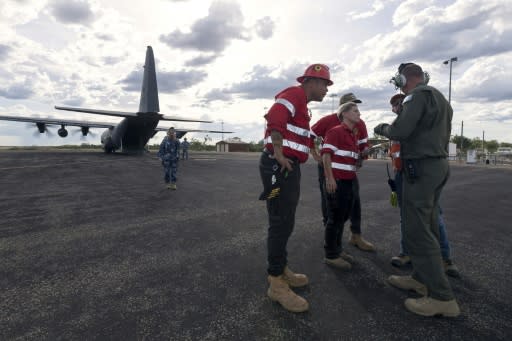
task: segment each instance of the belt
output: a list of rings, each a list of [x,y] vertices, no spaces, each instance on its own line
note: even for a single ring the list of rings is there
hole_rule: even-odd
[[[272,152],[265,147],[262,152],[268,156],[266,157],[272,158],[270,159],[275,159],[273,152]],[[294,157],[289,157],[285,155],[285,157],[291,160],[295,163],[299,163],[299,161],[297,157],[293,156]]]
[[[276,158],[272,155],[274,154],[272,153],[265,147],[262,152],[265,154],[266,154],[266,156],[272,159]]]

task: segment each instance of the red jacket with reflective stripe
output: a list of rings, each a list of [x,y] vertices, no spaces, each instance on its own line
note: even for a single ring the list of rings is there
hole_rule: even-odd
[[[273,148],[271,140],[271,130],[279,131],[283,137],[283,153],[285,157],[292,158],[296,158],[302,163],[308,160],[309,150],[313,145],[313,141],[310,137],[310,117],[307,105],[307,98],[304,89],[299,86],[294,86],[286,89],[277,94],[275,98],[276,100],[265,116],[267,123],[264,142],[267,149],[273,153]]]
[[[327,132],[335,126],[340,125],[340,121],[336,113],[334,113],[323,117],[316,122],[311,128],[313,138],[318,137],[325,138]],[[361,118],[354,128],[354,130],[357,139],[359,152],[362,152],[369,147],[367,129],[364,121]]]
[[[352,130],[343,123],[328,131],[321,149],[321,153],[322,155],[327,153],[331,155],[331,166],[335,180],[344,179],[348,180],[356,178],[356,161],[359,156],[359,151],[356,136]]]
[[[400,170],[402,169],[402,165],[400,155],[400,142],[396,141],[391,141],[391,144],[389,153],[392,159],[392,161],[393,167],[395,172]]]

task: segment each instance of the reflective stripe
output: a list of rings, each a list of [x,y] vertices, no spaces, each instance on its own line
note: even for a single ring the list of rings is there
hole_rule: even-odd
[[[295,108],[293,104],[289,101],[283,98],[279,98],[277,99],[276,99],[275,103],[278,103],[284,105],[290,112],[292,116],[292,118],[295,114]]]
[[[358,140],[357,144],[359,145],[365,143],[369,142],[368,141],[368,138],[363,139],[359,140]]]
[[[285,139],[283,139],[283,147],[287,147],[291,149],[309,154],[310,148],[304,145]],[[267,144],[272,144],[272,140],[271,136],[268,136],[268,137],[264,139],[264,143]]]
[[[323,148],[327,148],[333,150],[334,154],[338,156],[345,157],[350,157],[356,159],[358,159],[360,154],[352,151],[342,150],[335,147],[334,145],[330,144],[325,144],[321,147]]]
[[[348,171],[352,171],[355,172],[356,170],[356,166],[352,165],[345,164],[333,162],[332,161],[331,168],[336,169]]]
[[[310,148],[304,145],[291,141],[285,139],[284,141],[283,139],[283,147],[285,146],[291,149],[306,153],[307,154],[309,154]]]
[[[399,152],[395,152],[391,154],[392,158],[399,158],[400,156],[400,152],[398,151]]]
[[[310,131],[306,129],[301,128],[288,123],[287,126],[287,130],[288,130],[300,136],[307,137],[311,136],[310,135]]]

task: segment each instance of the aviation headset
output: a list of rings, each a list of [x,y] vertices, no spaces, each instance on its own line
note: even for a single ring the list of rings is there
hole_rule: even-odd
[[[392,83],[395,87],[395,89],[399,89],[404,87],[407,83],[407,79],[402,73],[402,72],[407,66],[412,65],[416,65],[413,63],[403,63],[399,66],[397,74],[391,78],[389,82]],[[423,72],[423,82],[426,86],[430,80],[430,76],[428,72]]]

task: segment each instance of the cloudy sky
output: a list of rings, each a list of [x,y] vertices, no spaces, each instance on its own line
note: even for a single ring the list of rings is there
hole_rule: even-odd
[[[389,81],[401,62],[416,62],[431,74],[431,84],[448,96],[450,67],[442,62],[458,56],[452,67],[451,103],[454,109],[453,134],[461,135],[461,122],[464,121],[464,136],[481,138],[484,130],[486,140],[495,139],[501,142],[512,142],[512,2],[508,0],[460,0],[452,1],[418,0],[393,1],[301,0],[48,0],[1,0],[0,6],[0,115],[17,115],[113,121],[120,119],[53,110],[54,104],[113,110],[137,111],[146,47],[151,45],[155,54],[161,114],[213,120],[211,124],[161,122],[160,126],[228,130],[247,142],[260,140],[263,134],[265,109],[272,104],[274,95],[285,87],[296,84],[295,78],[311,63],[320,62],[330,66],[334,83],[323,102],[311,102],[312,122],[333,111],[342,93],[353,92],[364,101],[359,107],[371,133],[376,124],[394,120],[387,101],[396,91]],[[63,140],[57,136],[39,136],[35,127],[24,123],[0,121],[0,145],[53,145],[84,142],[77,133]],[[97,135],[86,138],[88,142],[97,144],[102,130],[96,130]],[[204,134],[189,134],[189,138],[205,138]],[[210,135],[212,142],[220,140],[221,135]],[[158,135],[149,143],[158,143],[162,136]]]

